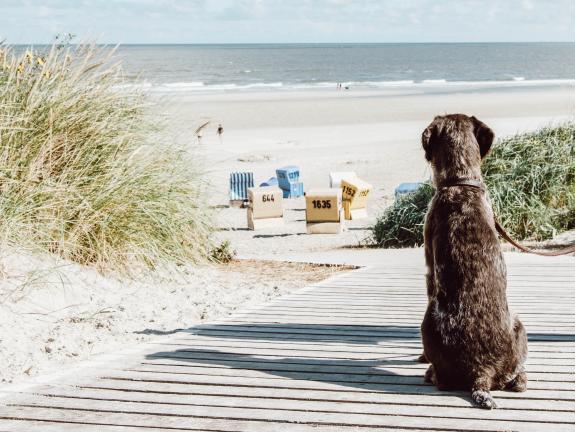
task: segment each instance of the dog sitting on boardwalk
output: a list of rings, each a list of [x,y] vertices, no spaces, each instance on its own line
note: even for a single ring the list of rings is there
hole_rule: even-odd
[[[522,323],[509,312],[506,296],[506,267],[494,224],[494,216],[483,185],[480,167],[482,160],[490,150],[494,137],[492,130],[476,118],[460,114],[437,116],[422,134],[422,142],[426,158],[431,164],[437,192],[429,206],[424,229],[427,276],[428,306],[421,328],[424,352],[420,360],[432,363],[425,375],[426,382],[435,383],[440,390],[470,390],[473,402],[483,408],[490,409],[496,406],[489,390],[525,391],[527,380],[523,367],[527,354],[527,337]]]

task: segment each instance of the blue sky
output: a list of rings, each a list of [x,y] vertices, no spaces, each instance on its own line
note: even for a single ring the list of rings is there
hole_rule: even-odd
[[[575,41],[575,1],[571,0],[40,0],[0,0],[0,38],[9,43],[50,43],[56,34],[73,33],[81,40],[96,40],[103,43],[239,43],[328,42],[431,42],[435,41],[458,42],[501,41]]]

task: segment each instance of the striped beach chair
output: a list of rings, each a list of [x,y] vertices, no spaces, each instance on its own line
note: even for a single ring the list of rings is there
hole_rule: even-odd
[[[231,172],[229,180],[229,191],[230,203],[235,204],[239,202],[242,203],[248,199],[248,188],[254,187],[254,181],[252,172]]]

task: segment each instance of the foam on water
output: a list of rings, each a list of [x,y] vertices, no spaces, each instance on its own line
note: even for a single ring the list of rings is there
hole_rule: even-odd
[[[351,89],[416,89],[433,92],[446,88],[470,87],[475,88],[525,85],[523,86],[571,85],[575,79],[575,43],[481,43],[477,44],[334,44],[208,45],[144,45],[120,47],[117,52],[123,61],[128,76],[138,76],[145,80],[144,88],[163,93],[242,91],[282,91],[316,89],[337,89],[338,82]]]
[[[513,79],[504,81],[458,81],[436,80],[425,80],[418,82],[412,80],[386,81],[346,82],[342,83],[344,90],[363,89],[412,89],[430,90],[442,88],[484,88],[517,87],[552,86],[575,86],[575,79],[538,80]],[[265,83],[255,83],[242,85],[234,83],[228,83],[207,85],[200,82],[189,82],[153,84],[148,82],[133,84],[125,84],[116,87],[121,90],[133,88],[156,93],[176,93],[199,92],[207,93],[214,92],[239,91],[308,90],[337,89],[337,82],[302,83],[286,84],[281,82]]]

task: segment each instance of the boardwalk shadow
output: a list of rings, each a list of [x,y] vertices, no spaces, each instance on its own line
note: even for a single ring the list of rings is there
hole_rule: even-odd
[[[447,395],[422,381],[426,366],[416,362],[420,349],[419,338],[419,328],[410,326],[336,326],[289,324],[263,324],[241,325],[223,324],[196,327],[185,332],[210,339],[200,338],[193,340],[174,341],[174,350],[159,351],[147,356],[143,367],[154,365],[169,366],[174,373],[206,378],[205,374],[219,377],[218,370],[225,371],[224,375],[245,381],[249,385],[276,388],[296,388],[338,391],[338,387],[343,391],[347,388],[354,391],[382,392],[406,394]],[[466,393],[452,392],[448,395],[459,397],[471,403]],[[376,351],[375,346],[385,341],[385,350]],[[236,369],[236,373],[230,373],[229,369]],[[322,383],[315,386],[309,382]]]
[[[263,324],[227,324],[199,326],[181,332],[182,336],[189,334],[202,337],[194,339],[173,340],[163,346],[175,348],[160,351],[147,355],[142,372],[154,372],[157,366],[164,367],[160,373],[189,376],[190,383],[200,381],[210,386],[210,377],[217,377],[220,386],[222,377],[229,377],[231,385],[262,387],[270,389],[291,389],[327,391],[358,391],[428,396],[450,396],[460,398],[473,406],[467,392],[445,392],[437,390],[436,386],[424,384],[423,377],[426,366],[417,362],[417,356],[421,350],[419,328],[414,326],[370,326],[261,323]],[[533,333],[528,336],[531,341],[573,342],[575,338],[574,334],[555,334]]]
[[[394,341],[402,340],[417,344],[420,340],[420,326],[396,325],[363,325],[280,323],[266,322],[264,323],[254,323],[203,325],[190,328],[185,332],[198,336],[222,339],[248,339],[272,341],[349,343],[356,345],[373,345],[383,341]]]
[[[343,391],[347,388],[375,393],[382,392],[389,393],[445,396],[446,392],[439,392],[436,387],[423,383],[423,375],[425,368],[413,368],[418,364],[414,356],[396,356],[392,358],[368,359],[337,359],[291,356],[287,357],[244,354],[230,351],[190,348],[171,351],[161,351],[147,356],[146,360],[153,360],[155,365],[170,366],[179,375],[189,375],[192,381],[199,378],[209,383],[209,376],[228,377],[237,385],[238,378],[245,383],[240,385],[277,389],[290,388],[326,391]],[[472,406],[470,398],[463,392],[451,392],[450,395],[462,398]],[[407,368],[412,369],[409,374],[395,372],[396,368]],[[238,370],[236,373],[217,373],[221,368]],[[143,368],[148,371],[148,363],[143,363]],[[322,383],[316,386],[310,382]],[[291,381],[286,384],[285,379]]]

